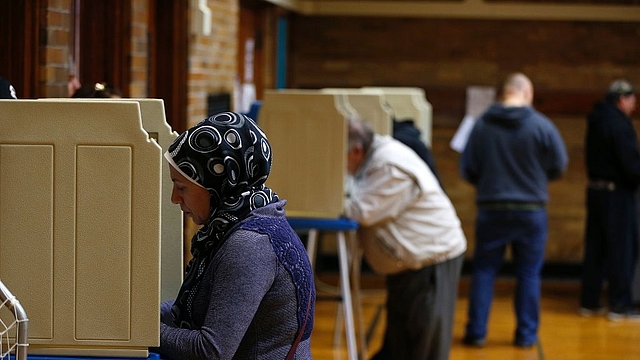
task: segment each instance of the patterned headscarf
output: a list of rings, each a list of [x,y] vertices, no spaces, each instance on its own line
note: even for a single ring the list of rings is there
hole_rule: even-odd
[[[253,210],[279,200],[277,195],[264,185],[270,171],[272,159],[271,148],[266,136],[253,120],[241,114],[230,112],[225,112],[213,116],[201,122],[180,135],[169,147],[165,155],[170,165],[189,180],[206,189],[210,196],[210,217],[203,226],[192,238],[191,251],[193,257],[187,266],[185,278],[173,307],[176,325],[185,328],[193,328],[192,311],[192,300],[198,289],[202,275],[212,257],[222,244],[229,229],[249,214]]]

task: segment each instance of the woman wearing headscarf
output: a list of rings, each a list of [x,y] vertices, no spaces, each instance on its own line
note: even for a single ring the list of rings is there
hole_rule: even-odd
[[[172,202],[181,206],[182,211],[201,227],[192,239],[191,250],[193,257],[187,266],[185,278],[175,301],[163,303],[161,307],[161,327],[160,346],[152,350],[169,359],[294,359],[311,359],[310,345],[315,297],[315,289],[311,267],[305,250],[299,238],[285,219],[284,202],[265,183],[271,168],[272,157],[270,145],[264,133],[249,117],[226,111],[202,121],[179,136],[165,154],[173,181]]]

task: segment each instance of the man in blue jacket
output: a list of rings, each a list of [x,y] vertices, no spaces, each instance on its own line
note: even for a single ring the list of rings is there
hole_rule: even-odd
[[[586,164],[589,181],[587,191],[587,213],[580,313],[586,316],[604,312],[600,299],[604,280],[608,278],[608,319],[614,321],[626,319],[640,319],[640,313],[632,307],[631,287],[637,252],[637,219],[635,193],[640,181],[640,158],[636,134],[630,116],[636,106],[636,97],[634,89],[630,83],[624,80],[616,80],[610,86],[604,100],[596,103],[587,118],[588,122],[585,147],[586,155]]]
[[[548,200],[548,181],[559,178],[566,169],[568,158],[563,141],[556,127],[548,118],[533,108],[533,87],[529,78],[520,72],[509,75],[503,86],[502,101],[493,105],[477,120],[460,160],[460,171],[463,178],[477,187],[476,202],[478,207],[472,279],[469,298],[468,321],[463,342],[468,345],[483,347],[487,333],[487,325],[493,294],[494,279],[503,262],[506,247],[510,244],[517,283],[515,293],[515,311],[517,320],[514,344],[521,347],[532,347],[538,340],[537,334],[539,323],[541,276],[548,230],[546,204]]]

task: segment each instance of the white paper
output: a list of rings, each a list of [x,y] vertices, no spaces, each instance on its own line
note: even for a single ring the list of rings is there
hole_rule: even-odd
[[[462,153],[465,147],[476,120],[472,115],[466,115],[463,119],[461,123],[453,137],[450,143],[450,147],[457,152]]]
[[[465,116],[459,126],[450,143],[450,147],[454,150],[460,153],[463,152],[476,120],[489,106],[495,102],[496,92],[495,88],[484,86],[467,86],[466,112]]]
[[[489,106],[495,102],[496,95],[496,91],[494,87],[480,86],[468,86],[467,89],[466,110],[465,114],[473,116],[474,118],[478,118]]]
[[[252,103],[256,101],[256,89],[254,84],[249,83],[242,84],[241,93],[241,113],[247,113],[250,111]]]

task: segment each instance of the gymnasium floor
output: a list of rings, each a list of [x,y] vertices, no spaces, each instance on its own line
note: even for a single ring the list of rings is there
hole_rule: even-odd
[[[489,331],[485,348],[474,348],[463,346],[461,340],[466,320],[468,277],[464,275],[461,281],[454,327],[454,338],[449,360],[535,360],[540,359],[585,360],[616,359],[625,360],[640,359],[640,322],[610,322],[604,316],[585,318],[577,314],[579,283],[575,280],[544,280],[542,292],[542,311],[539,344],[529,349],[523,349],[512,346],[514,323],[512,295],[514,283],[510,277],[501,278],[496,282],[494,300],[489,323]],[[313,358],[318,360],[347,359],[346,344],[343,330],[338,340],[334,340],[334,326],[336,319],[337,302],[330,300],[319,300],[316,305],[316,314],[312,345]],[[384,311],[383,307],[385,296],[382,277],[374,275],[362,275],[362,305],[365,328],[370,334],[366,360],[379,348],[384,327]],[[319,279],[324,283],[332,285],[337,284],[337,275],[324,275]]]

